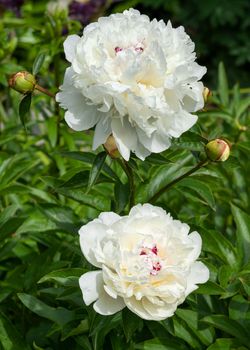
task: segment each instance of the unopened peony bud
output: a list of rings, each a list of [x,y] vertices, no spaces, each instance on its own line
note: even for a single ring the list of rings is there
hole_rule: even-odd
[[[104,145],[104,147],[109,155],[112,157],[110,158],[118,158],[120,157],[120,153],[119,152],[116,144],[115,141],[114,137],[111,134],[106,141]]]
[[[208,143],[205,147],[206,153],[208,158],[213,161],[226,161],[228,158],[230,154],[230,147],[229,143],[224,140],[220,139],[215,139],[208,142]]]
[[[212,95],[212,92],[206,87],[204,87],[203,94],[204,102],[206,103],[211,95]]]
[[[34,89],[36,85],[36,80],[34,76],[30,73],[25,71],[21,71],[11,76],[8,82],[10,87],[19,92],[23,94],[31,93]]]

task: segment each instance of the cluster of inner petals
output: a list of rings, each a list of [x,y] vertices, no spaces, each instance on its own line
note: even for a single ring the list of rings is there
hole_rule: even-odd
[[[161,269],[162,267],[161,262],[156,258],[158,255],[158,250],[156,245],[153,245],[153,247],[142,247],[141,251],[140,252],[140,256],[145,256],[144,261],[146,265],[150,268],[150,275],[157,275]]]

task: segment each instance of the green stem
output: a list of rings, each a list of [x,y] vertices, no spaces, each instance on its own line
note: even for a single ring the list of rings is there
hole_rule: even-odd
[[[59,67],[60,67],[59,61],[60,59],[60,55],[58,54],[56,54],[53,59],[54,69],[54,75],[55,85],[58,91],[60,83],[60,71]],[[60,119],[61,121],[60,114],[60,110],[59,105],[56,101],[55,103],[55,112],[57,123],[57,144],[59,144],[60,136]]]
[[[208,163],[208,159],[207,159],[200,161],[196,166],[188,171],[182,175],[178,177],[166,185],[157,192],[156,193],[156,194],[149,199],[148,202],[153,203],[166,191],[174,185],[183,179],[189,176],[195,172]]]
[[[123,169],[127,176],[129,184],[130,190],[130,194],[129,207],[130,209],[134,206],[135,202],[135,190],[134,177],[133,172],[128,163],[129,162],[127,162],[123,160],[117,159],[119,163]]]
[[[55,98],[55,95],[50,92],[46,89],[37,84],[35,85],[35,89],[45,94],[50,97]]]

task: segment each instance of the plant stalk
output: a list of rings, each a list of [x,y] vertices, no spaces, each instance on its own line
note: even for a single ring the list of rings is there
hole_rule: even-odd
[[[55,95],[48,91],[48,90],[37,84],[35,85],[35,89],[47,95],[52,98],[55,98]]]
[[[196,165],[196,166],[188,171],[182,175],[178,177],[166,185],[162,188],[153,196],[148,200],[149,203],[153,203],[166,191],[174,185],[183,179],[189,176],[201,168],[208,163],[208,159],[206,159],[201,161]]]
[[[129,184],[130,190],[129,207],[130,209],[134,206],[135,202],[135,190],[134,177],[132,169],[130,167],[126,161],[118,159],[119,163],[123,169],[127,176]]]

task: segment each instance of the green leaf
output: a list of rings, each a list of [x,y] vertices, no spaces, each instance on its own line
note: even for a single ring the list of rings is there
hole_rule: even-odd
[[[138,330],[142,329],[143,327],[143,321],[136,315],[129,310],[130,309],[125,308],[122,312],[122,320],[123,328],[126,338],[127,342],[131,340],[134,333]]]
[[[199,294],[217,295],[221,295],[221,294],[225,293],[225,289],[224,289],[217,284],[211,281],[209,281],[204,284],[199,285],[199,287],[198,289],[194,291],[194,293]]]
[[[60,284],[66,286],[74,286],[78,285],[78,281],[80,276],[86,271],[80,268],[66,268],[68,269],[64,269],[53,271],[47,274],[41,278],[38,282],[39,283],[43,283],[48,281],[52,281]]]
[[[19,105],[19,116],[22,124],[25,130],[26,130],[26,113],[27,115],[30,109],[32,96],[32,94],[30,93],[26,95],[25,95],[22,99]]]
[[[32,71],[33,75],[37,75],[39,72],[43,64],[46,57],[46,54],[42,52],[43,53],[39,53],[35,59],[33,64],[33,68]]]
[[[181,318],[194,333],[204,345],[210,345],[213,340],[214,332],[212,332],[211,328],[199,329],[198,326],[198,314],[196,311],[184,309],[177,309],[176,314],[179,318]]]
[[[4,350],[30,350],[30,347],[26,344],[25,344],[24,340],[20,334],[18,333],[16,329],[9,320],[3,313],[0,313],[0,348]]]
[[[87,191],[88,193],[89,191],[96,182],[103,167],[106,159],[107,155],[106,151],[105,151],[96,155],[96,156],[93,162],[93,165],[90,172]]]
[[[152,339],[144,341],[145,342],[139,343],[134,345],[134,349],[141,350],[189,350],[190,348],[191,347],[187,347],[183,344],[177,340],[173,339],[168,339],[170,338],[166,336],[165,338],[156,337]]]
[[[64,156],[62,157],[67,157],[73,159],[83,162],[88,163],[92,165],[94,161],[95,157],[96,156],[92,153],[86,152],[60,152],[60,155]],[[108,165],[104,163],[102,171],[104,172],[112,178],[116,180],[120,181],[119,177],[116,174]]]
[[[213,194],[208,185],[201,180],[194,178],[196,177],[190,176],[180,181],[177,186],[180,187],[185,187],[190,189],[195,192],[198,196],[202,198],[207,205],[210,206],[211,209],[215,210],[216,206],[215,201]]]
[[[65,309],[67,308],[60,307],[56,308],[49,306],[35,297],[31,295],[23,293],[17,293],[18,297],[21,301],[29,310],[38,315],[45,318],[50,320],[56,323],[60,326],[62,326],[66,324],[71,321],[73,321],[75,317],[75,313],[72,311]]]
[[[83,191],[78,189],[55,188],[54,190],[59,193],[67,197],[75,200],[76,201],[86,205],[100,211],[106,211],[110,210],[110,200],[103,196],[98,194],[93,193],[90,195],[91,194],[87,194]]]
[[[227,77],[225,69],[223,62],[221,62],[219,63],[218,72],[218,90],[221,102],[224,106],[228,106],[229,102],[229,93]]]
[[[190,345],[192,349],[199,349],[201,348],[201,344],[194,331],[190,328],[188,326],[185,321],[182,320],[177,317],[176,316],[173,320],[174,324],[174,329],[176,337],[178,337],[182,339]]]
[[[116,213],[119,214],[124,210],[129,201],[130,195],[130,189],[128,183],[124,184],[123,184],[120,182],[116,182],[114,190],[115,199],[116,209]]]
[[[236,118],[239,119],[249,107],[250,105],[250,97],[247,97],[247,98],[240,100],[240,101],[236,109]]]
[[[3,210],[4,211],[0,212],[0,228],[4,225],[6,221],[8,221],[13,215],[14,217],[14,215],[18,209],[18,206],[14,204],[11,205]]]
[[[160,166],[153,170],[148,174],[149,182],[144,185],[143,183],[138,189],[138,193],[136,198],[138,202],[147,202],[151,198],[162,188],[174,179],[182,175],[186,172],[192,168],[184,166],[194,157],[190,153],[180,152],[176,157],[176,162],[173,164],[168,164]]]
[[[229,318],[238,321],[245,329],[247,332],[250,328],[250,302],[246,300],[243,296],[239,295],[237,295],[231,299],[229,306]]]
[[[48,131],[48,138],[52,147],[54,148],[56,145],[57,144],[58,132],[57,117],[55,116],[51,117],[49,117],[46,122]]]
[[[225,338],[221,338],[219,339],[218,339],[211,345],[206,349],[209,350],[247,350],[247,348],[241,346],[240,348],[241,343],[235,339]]]
[[[89,323],[87,319],[83,320],[82,320],[77,327],[75,327],[69,331],[66,332],[64,329],[63,332],[61,339],[63,341],[73,336],[85,333],[88,331],[89,331]]]
[[[237,242],[237,250],[241,257],[243,263],[245,263],[249,262],[250,256],[250,216],[246,214],[246,213],[236,206],[232,204],[231,207],[233,216],[236,224],[237,230],[236,234]]]
[[[248,337],[248,332],[244,330],[244,328],[237,321],[233,320],[231,320],[227,317],[223,315],[210,315],[212,316],[207,316],[202,319],[201,321],[212,326],[221,330],[233,336],[238,339],[244,344],[248,346],[249,342]]]
[[[235,248],[231,243],[222,233],[210,230],[206,230],[203,228],[198,228],[198,230],[202,238],[203,246],[203,250],[208,252],[216,256],[224,262],[224,263],[228,264],[233,268],[235,268],[237,264],[237,260],[238,258],[237,253]]]

